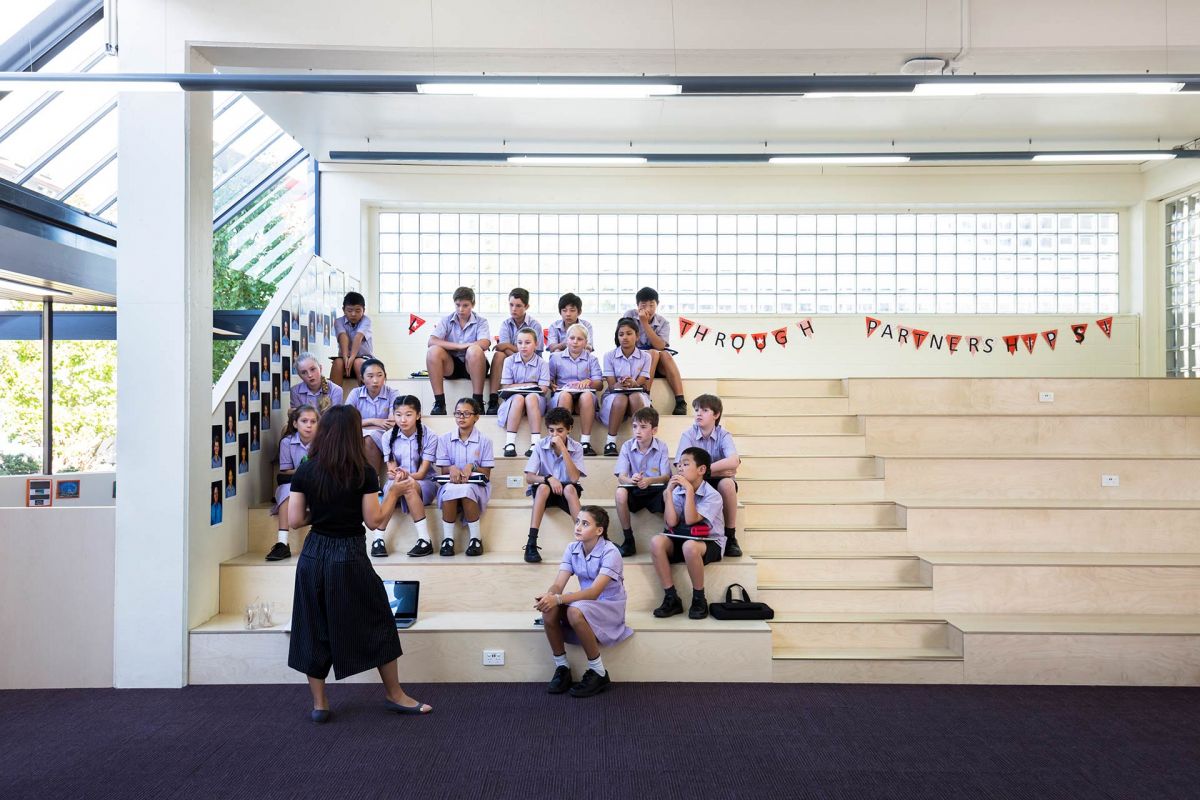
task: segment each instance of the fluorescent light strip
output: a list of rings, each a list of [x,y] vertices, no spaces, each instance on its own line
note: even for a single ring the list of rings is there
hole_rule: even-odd
[[[508,156],[507,163],[518,165],[583,165],[587,166],[632,165],[639,165],[647,163],[647,159],[643,157],[623,156],[601,156]]]
[[[26,294],[58,296],[73,296],[70,292],[47,287],[23,283],[6,279],[0,278],[0,290],[4,289],[21,292]]]
[[[682,86],[677,84],[664,84],[616,83],[610,84],[582,83],[423,83],[417,84],[417,90],[420,94],[510,98],[561,99],[636,99],[657,96],[679,95],[682,91]]]
[[[770,164],[851,164],[893,164],[910,162],[910,157],[905,155],[867,155],[861,156],[845,155],[837,156],[777,156],[768,158]]]
[[[1170,160],[1175,158],[1175,154],[1158,152],[1138,153],[1065,153],[1061,154],[1047,153],[1034,155],[1032,160],[1036,162],[1133,162]]]
[[[949,81],[945,82],[917,83],[913,89],[913,95],[949,97],[985,95],[1086,95],[1109,94],[1159,95],[1179,92],[1185,84],[1170,82],[1099,82],[1077,81],[1055,82],[1014,82],[1010,83],[967,81]]]

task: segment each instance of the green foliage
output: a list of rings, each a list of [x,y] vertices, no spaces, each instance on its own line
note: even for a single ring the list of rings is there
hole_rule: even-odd
[[[41,474],[41,462],[23,453],[17,454],[0,454],[0,475],[20,475]]]

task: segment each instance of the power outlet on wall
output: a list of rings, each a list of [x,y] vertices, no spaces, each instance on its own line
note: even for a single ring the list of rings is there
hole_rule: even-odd
[[[1054,402],[1055,396],[1053,392],[1039,392],[1038,397],[1038,401],[1042,403],[1050,403]]]
[[[491,650],[485,649],[483,652],[483,665],[488,666],[503,666],[505,662],[505,650]]]
[[[522,476],[506,476],[506,487],[512,489],[520,489],[524,481]]]
[[[1113,474],[1101,474],[1101,483],[1102,487],[1119,487],[1120,484],[1119,475]]]

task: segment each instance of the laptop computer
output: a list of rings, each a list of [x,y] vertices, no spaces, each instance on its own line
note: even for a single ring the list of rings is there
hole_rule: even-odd
[[[419,581],[399,580],[384,580],[384,586],[389,598],[389,603],[394,616],[396,627],[402,629],[411,627],[416,621],[418,611],[419,589]]]

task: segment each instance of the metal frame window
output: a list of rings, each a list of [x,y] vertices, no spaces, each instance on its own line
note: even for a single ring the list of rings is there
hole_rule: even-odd
[[[1166,243],[1165,264],[1166,282],[1166,375],[1178,377],[1200,377],[1200,186],[1195,191],[1165,203]]]
[[[1119,301],[1119,220],[1116,212],[750,214],[484,213],[381,210],[377,216],[378,309],[383,312],[444,310],[455,287],[472,286],[482,313],[505,310],[507,293],[517,285],[530,290],[534,309],[554,309],[562,292],[579,293],[586,309],[615,314],[628,307],[640,286],[657,287],[665,313],[737,314],[766,313],[977,313],[982,314],[1117,313]]]

